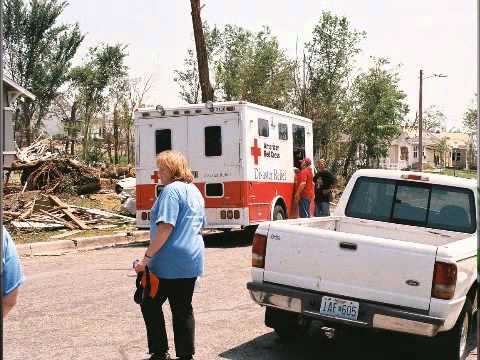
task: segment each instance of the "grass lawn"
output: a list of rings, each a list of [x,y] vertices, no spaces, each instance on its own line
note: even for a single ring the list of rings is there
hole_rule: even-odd
[[[434,173],[439,174],[458,177],[476,179],[477,175],[477,174],[476,170],[457,170],[451,169],[445,168],[447,169],[443,169],[443,171],[439,172],[434,172]],[[427,172],[431,172],[433,173],[433,171],[425,171]]]
[[[35,231],[35,230],[24,231],[18,230],[10,230],[12,237],[16,244],[22,244],[36,242],[55,241],[51,236],[59,235],[71,231],[62,229],[60,230],[49,230],[51,231],[43,230],[45,231],[39,230]],[[100,229],[86,230],[81,231],[74,234],[57,240],[69,240],[74,238],[107,235],[120,232],[124,232],[137,230],[135,225],[126,225],[109,229],[101,230]]]

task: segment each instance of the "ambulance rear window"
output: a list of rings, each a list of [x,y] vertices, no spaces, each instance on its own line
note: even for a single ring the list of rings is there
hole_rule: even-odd
[[[220,126],[209,126],[205,128],[205,156],[222,156],[222,135]]]
[[[287,124],[279,123],[278,125],[279,135],[279,139],[282,140],[288,140],[288,128]]]
[[[268,120],[258,118],[258,132],[259,136],[265,137],[269,137],[269,127]]]
[[[156,154],[158,154],[163,151],[172,149],[171,142],[171,129],[163,129],[159,130],[155,130],[155,138]]]

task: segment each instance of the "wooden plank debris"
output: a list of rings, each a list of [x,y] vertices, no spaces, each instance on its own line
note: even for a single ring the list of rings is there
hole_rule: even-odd
[[[66,215],[77,225],[83,230],[89,230],[90,228],[81,220],[74,216],[72,212],[70,211],[68,206],[64,203],[57,197],[53,195],[49,195],[49,197],[56,205],[60,207],[65,214]]]

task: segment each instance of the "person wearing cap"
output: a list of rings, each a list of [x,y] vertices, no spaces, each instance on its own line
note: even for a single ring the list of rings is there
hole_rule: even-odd
[[[323,158],[317,161],[317,168],[318,170],[313,179],[315,186],[315,216],[317,217],[330,215],[330,201],[332,201],[333,194],[332,193],[332,188],[335,182],[335,178],[333,174],[326,169],[326,162]]]
[[[313,176],[311,167],[311,160],[308,158],[304,158],[301,163],[300,171],[298,177],[299,182],[294,198],[295,203],[297,203],[299,208],[299,214],[301,218],[306,218],[310,217],[310,203],[314,197]]]
[[[2,294],[3,314],[3,318],[5,318],[12,308],[16,305],[19,289],[24,281],[24,278],[19,258],[17,254],[15,245],[8,231],[3,227],[3,271],[3,285]]]

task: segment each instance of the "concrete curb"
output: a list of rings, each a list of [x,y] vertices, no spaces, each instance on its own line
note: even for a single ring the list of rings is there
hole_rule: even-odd
[[[115,233],[110,235],[106,235],[90,237],[84,237],[74,238],[70,240],[63,240],[44,242],[37,242],[17,245],[17,252],[19,256],[57,255],[64,253],[72,252],[80,250],[91,250],[121,245],[125,245],[144,242],[149,240],[149,231],[134,231],[132,232],[127,232]]]

